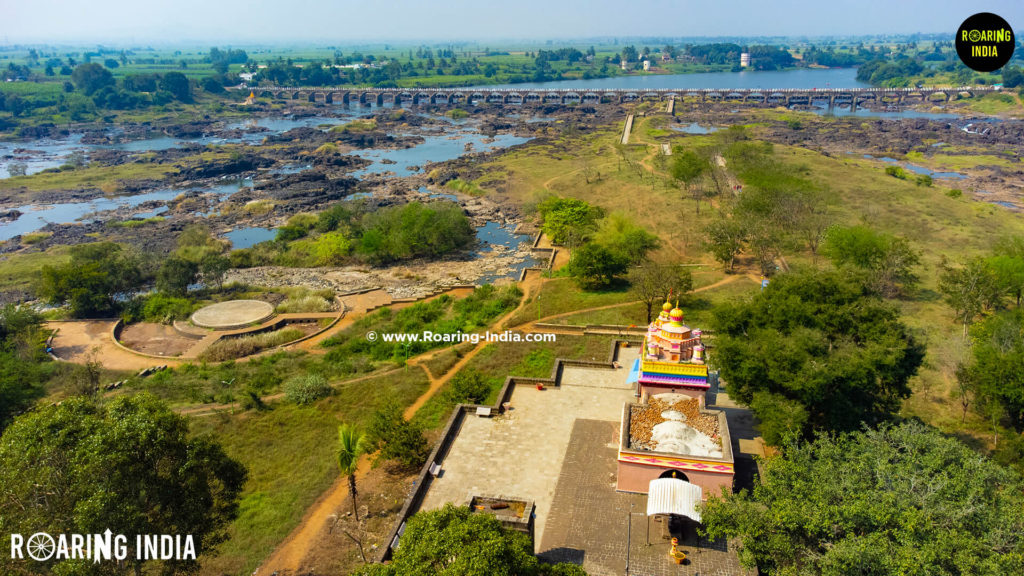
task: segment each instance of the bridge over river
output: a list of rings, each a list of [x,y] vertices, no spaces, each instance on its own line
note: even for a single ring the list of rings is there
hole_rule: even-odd
[[[540,105],[592,104],[646,101],[669,101],[689,99],[705,102],[721,101],[786,105],[808,105],[819,102],[830,106],[852,106],[868,102],[898,105],[913,102],[946,102],[958,98],[972,97],[980,93],[1000,91],[999,87],[981,86],[910,88],[742,89],[528,89],[475,87],[471,88],[420,88],[414,89],[392,88],[292,87],[261,86],[257,87],[237,87],[232,90],[252,91],[257,97],[315,102],[375,104],[379,106],[389,103],[400,105],[404,103],[446,105],[473,103]]]

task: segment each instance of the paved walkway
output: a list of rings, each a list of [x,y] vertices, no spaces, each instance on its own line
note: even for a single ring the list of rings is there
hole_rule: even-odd
[[[565,367],[562,387],[540,390],[527,386],[517,386],[510,399],[512,410],[493,418],[467,417],[442,465],[443,473],[432,482],[421,507],[428,510],[442,507],[447,501],[463,506],[474,495],[497,495],[534,500],[536,507],[535,541],[541,541],[574,423],[579,419],[603,420],[617,429],[624,403],[634,400],[632,389],[625,382],[628,370],[637,348],[623,349],[622,368],[602,370],[587,368]],[[609,434],[603,441],[610,446],[616,445],[617,435]]]
[[[688,522],[670,531],[667,521],[646,521],[646,495],[621,493],[615,490],[616,446],[607,440],[618,434],[618,422],[579,419],[574,423],[544,532],[538,548],[540,557],[548,561],[579,563],[592,576],[617,576],[625,574],[628,541],[630,574],[649,576],[699,575],[704,576],[734,576],[751,574],[741,567],[735,551],[725,542],[710,542],[698,537],[695,523]],[[673,564],[668,557],[671,537],[678,537],[689,559],[682,565]]]

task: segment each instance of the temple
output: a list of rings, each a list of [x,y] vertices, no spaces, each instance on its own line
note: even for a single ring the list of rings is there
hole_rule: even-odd
[[[666,485],[655,480],[673,478],[690,484],[686,490],[673,490],[677,494],[687,494],[704,499],[711,493],[718,494],[723,486],[731,489],[734,475],[734,464],[725,412],[705,409],[707,394],[710,388],[701,331],[683,324],[683,311],[666,301],[660,314],[649,326],[642,345],[641,353],[630,373],[629,380],[634,381],[639,402],[627,403],[623,408],[618,455],[617,490],[655,495],[652,491]]]

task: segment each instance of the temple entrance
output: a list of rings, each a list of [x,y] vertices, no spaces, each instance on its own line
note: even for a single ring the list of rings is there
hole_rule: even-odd
[[[689,482],[688,478],[685,474],[680,471],[676,470],[668,470],[660,475],[658,479],[670,478],[682,480]]]

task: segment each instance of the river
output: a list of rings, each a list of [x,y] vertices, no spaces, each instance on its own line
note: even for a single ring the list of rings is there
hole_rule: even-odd
[[[44,139],[27,142],[0,142],[0,178],[9,177],[8,165],[21,162],[29,175],[60,166],[73,153],[113,148],[134,152],[158,151],[187,144],[213,145],[231,143],[259,146],[265,137],[295,128],[339,124],[374,112],[370,106],[332,106],[332,116],[293,117],[268,117],[230,124],[227,129],[266,129],[247,133],[235,138],[208,136],[177,138],[161,135],[150,138],[110,144],[82,144],[80,133],[57,139]],[[850,88],[868,86],[856,81],[856,69],[797,69],[780,71],[721,72],[674,75],[634,75],[597,79],[499,85],[486,88],[539,89],[679,89],[702,88],[724,89],[743,88]],[[454,159],[465,153],[467,144],[474,151],[502,148],[525,142],[524,138],[500,134],[490,142],[468,122],[452,122],[453,129],[438,135],[428,135],[422,144],[407,149],[393,150],[363,150],[356,153],[372,161],[371,165],[354,173],[357,178],[381,172],[390,172],[399,177],[409,175],[425,163]],[[20,206],[23,216],[14,222],[0,223],[0,240],[35,231],[49,222],[68,223],[87,217],[90,213],[126,206],[134,206],[150,200],[168,200],[184,190],[164,188],[134,195],[58,204]],[[837,110],[838,114],[892,117],[958,118],[955,114],[911,111],[880,112]],[[231,181],[211,190],[220,195],[227,195],[252,184],[251,180]],[[237,242],[244,245],[261,236],[244,234]],[[279,173],[303,170],[305,165],[284,168]],[[116,140],[120,135],[119,129],[113,128],[108,133]],[[145,212],[139,216],[154,215],[159,212]]]
[[[505,84],[494,86],[479,86],[483,88],[514,89],[522,90],[531,89],[634,89],[638,90],[657,89],[758,89],[772,88],[787,89],[861,88],[871,86],[856,80],[856,68],[816,69],[800,68],[791,70],[771,71],[718,72],[668,75],[645,74],[620,76],[610,78],[565,80],[536,83]]]

